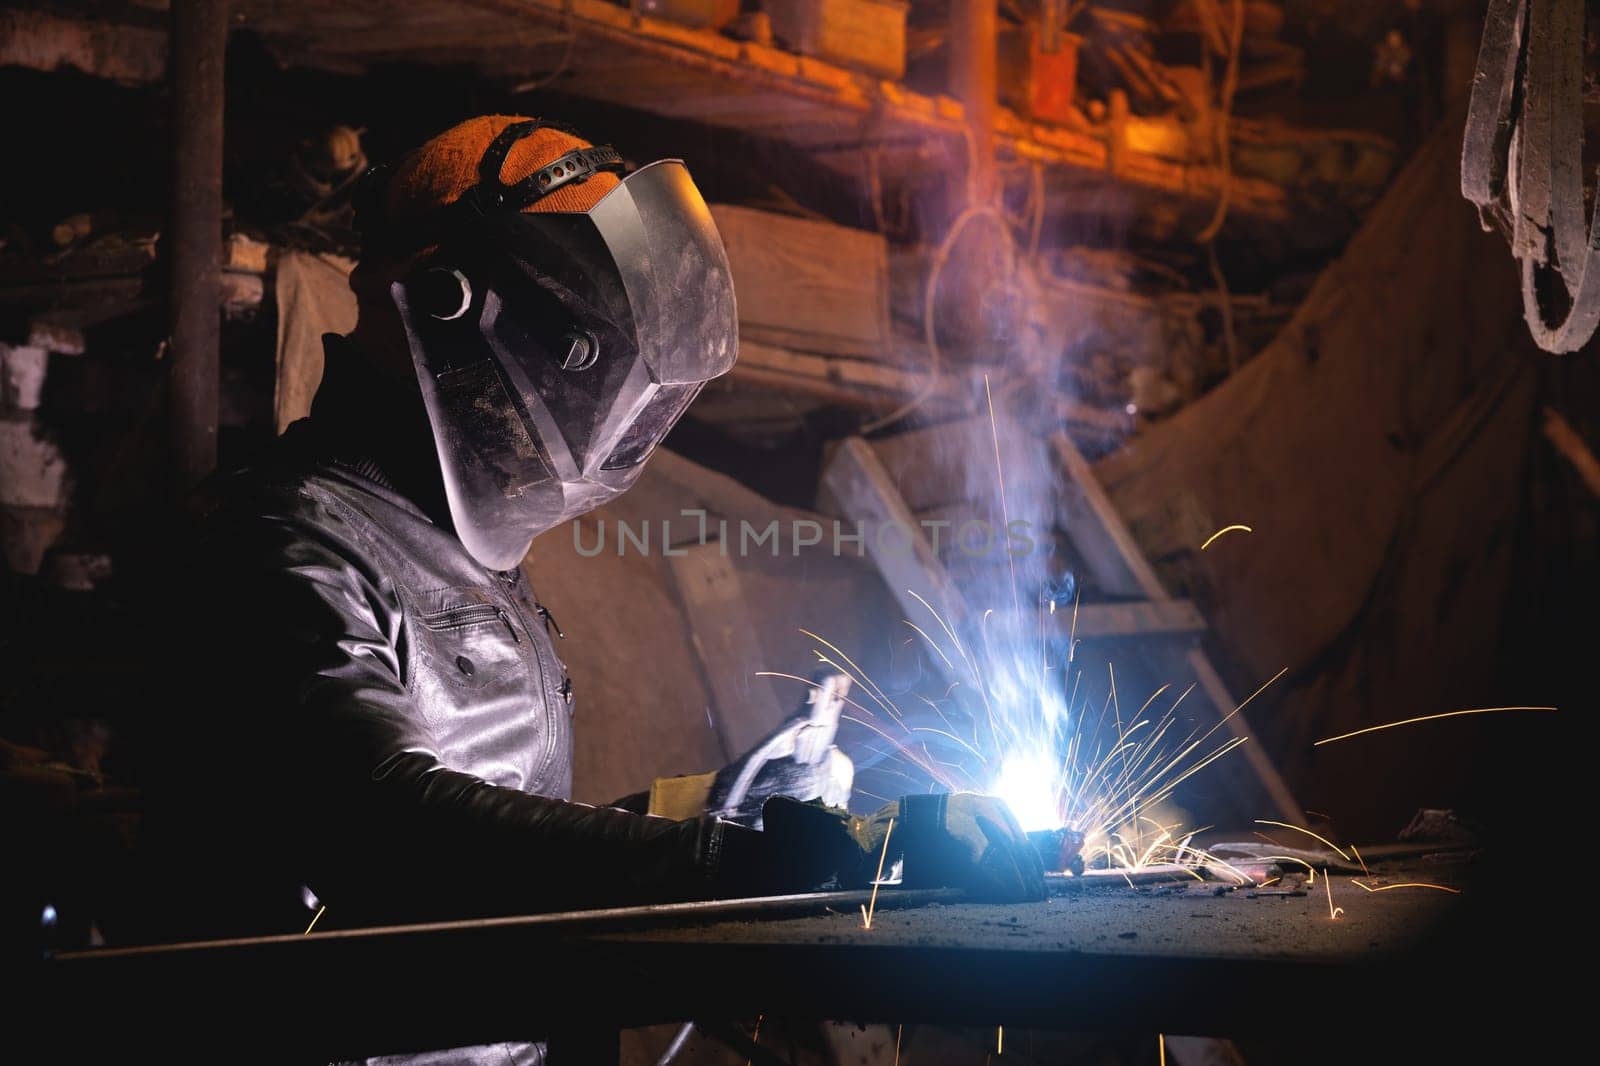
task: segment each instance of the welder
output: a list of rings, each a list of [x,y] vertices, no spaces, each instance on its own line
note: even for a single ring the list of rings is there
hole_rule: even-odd
[[[293,424],[259,463],[209,484],[179,616],[206,654],[191,656],[199,694],[171,749],[188,838],[207,840],[175,908],[218,932],[300,931],[309,899],[326,908],[326,927],[861,885],[871,878],[888,820],[910,881],[961,885],[991,898],[1038,898],[1044,891],[1038,861],[1004,806],[982,796],[915,796],[866,819],[845,816],[849,769],[831,743],[792,743],[819,722],[804,710],[752,755],[704,781],[693,806],[650,813],[648,798],[605,808],[570,801],[574,698],[553,620],[520,568],[533,538],[622,494],[706,382],[728,371],[737,357],[735,301],[728,264],[711,216],[683,162],[666,159],[628,172],[619,154],[538,119],[489,115],[462,123],[364,179],[356,203],[364,251],[351,279],[360,319],[350,336],[327,338],[324,377],[309,418]]]

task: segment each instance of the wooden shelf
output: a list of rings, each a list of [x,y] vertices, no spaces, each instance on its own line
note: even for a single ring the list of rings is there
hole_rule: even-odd
[[[239,24],[261,34],[284,61],[353,74],[381,62],[462,63],[505,83],[548,83],[552,90],[666,117],[724,127],[793,144],[842,173],[864,178],[871,152],[884,180],[902,180],[920,173],[961,173],[966,154],[963,108],[954,98],[909,92],[903,85],[783,50],[633,13],[606,0],[351,0],[335,5],[307,0],[243,0],[235,5]],[[1070,196],[1081,197],[1086,185],[1138,191],[1207,208],[1215,202],[1225,178],[1215,167],[1188,165],[1142,149],[1126,132],[1115,150],[1108,129],[1082,130],[1036,124],[1001,110],[997,145],[1003,159],[1041,164]],[[1230,201],[1231,217],[1278,223],[1289,217],[1290,195],[1283,186],[1258,178],[1235,176]]]

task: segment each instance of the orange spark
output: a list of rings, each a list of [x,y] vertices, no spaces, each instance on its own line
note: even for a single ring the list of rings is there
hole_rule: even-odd
[[[1462,890],[1436,884],[1415,882],[1407,883],[1400,883],[1377,887],[1369,886],[1356,879],[1351,879],[1352,883],[1370,892],[1380,892],[1405,888],[1416,888],[1431,889],[1453,894],[1460,894]]]
[[[1330,847],[1346,861],[1350,861],[1350,856],[1345,852],[1326,838],[1306,828],[1286,823],[1268,820],[1256,819],[1256,824],[1265,824],[1293,830],[1308,835]]]
[[[1327,894],[1328,903],[1330,912],[1330,920],[1336,920],[1343,911],[1343,907],[1335,907],[1331,894],[1331,880],[1328,876],[1326,869],[1323,870],[1324,883]]]
[[[873,882],[872,891],[868,907],[863,907],[864,928],[870,930],[875,907],[875,902],[882,876],[890,839],[894,823],[892,816],[887,825],[884,843],[877,874]]]
[[[1253,530],[1250,526],[1241,524],[1231,524],[1220,529],[1211,535],[1202,545],[1200,550],[1204,551],[1214,542],[1223,535],[1232,531],[1240,531],[1252,534]]]
[[[759,1047],[759,1035],[764,1015],[758,1015],[755,1025],[752,1038],[754,1044]],[[747,1058],[746,1066],[751,1066],[752,1060]]]
[[[307,935],[311,933],[315,926],[326,910],[326,905],[321,905],[304,931],[303,935]]]
[[[1552,712],[1559,709],[1553,706],[1509,706],[1469,709],[1415,717],[1365,728],[1316,741],[1312,746],[1319,746],[1361,735],[1415,723],[1462,716],[1501,712],[1526,711],[1541,711]]]

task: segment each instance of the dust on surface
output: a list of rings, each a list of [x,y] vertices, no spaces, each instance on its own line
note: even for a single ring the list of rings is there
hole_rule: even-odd
[[[1462,897],[1427,888],[1368,892],[1341,875],[1332,877],[1333,906],[1344,908],[1337,919],[1330,919],[1327,886],[1321,876],[1303,895],[1258,895],[1245,888],[1218,892],[1218,885],[1115,887],[1058,895],[1039,903],[1014,904],[938,903],[894,910],[886,889],[868,931],[859,912],[783,919],[733,921],[630,933],[629,938],[749,944],[847,944],[1134,955],[1347,961],[1407,947],[1434,927]],[[1424,881],[1460,887],[1436,867],[1414,877],[1402,869],[1376,870],[1368,885]]]

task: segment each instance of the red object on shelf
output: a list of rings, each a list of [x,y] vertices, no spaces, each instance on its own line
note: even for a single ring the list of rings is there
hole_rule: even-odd
[[[1029,34],[1029,51],[1030,71],[1027,107],[1031,117],[1040,121],[1063,124],[1071,120],[1075,90],[1078,49],[1083,38],[1064,32],[1059,34],[1059,47],[1053,52],[1042,51],[1037,33]]]

